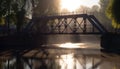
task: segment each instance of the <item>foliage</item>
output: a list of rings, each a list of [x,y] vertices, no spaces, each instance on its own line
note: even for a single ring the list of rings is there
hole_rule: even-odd
[[[21,31],[20,30],[22,27],[25,21],[25,16],[26,18],[29,14],[33,14],[31,12],[33,11],[31,11],[33,7],[35,4],[35,0],[0,0],[0,24],[2,25],[3,24],[7,25],[8,29],[9,29],[10,24],[13,24],[17,26],[17,31]]]
[[[109,4],[106,11],[107,16],[112,20],[112,26],[117,29],[119,29],[120,27],[120,3],[119,5],[120,1],[120,0],[110,0],[109,3]]]
[[[5,25],[10,25],[12,22],[12,24],[14,23],[16,25],[17,29],[17,31],[21,31],[21,29],[22,29],[25,22],[25,18],[29,19],[27,18],[30,17],[30,19],[34,11],[35,16],[36,15],[44,15],[53,14],[57,12],[58,10],[58,6],[59,0],[0,0],[0,22],[1,24],[6,23]],[[31,14],[30,16],[28,15]]]
[[[3,26],[5,24],[5,20],[4,17],[0,17],[0,26]]]
[[[39,2],[36,8],[34,8],[34,16],[46,15],[50,15],[53,14],[58,13],[60,5],[60,0],[39,0]]]
[[[104,27],[106,27],[107,30],[111,32],[112,31],[113,31],[112,25],[111,24],[111,20],[107,17],[105,12],[108,4],[109,0],[100,0],[99,5],[100,5],[99,8],[96,7],[96,9],[93,5],[93,8],[91,10],[94,12],[92,12],[94,16],[95,14],[95,16],[100,22]],[[95,11],[92,10],[96,10],[97,9],[99,10]]]

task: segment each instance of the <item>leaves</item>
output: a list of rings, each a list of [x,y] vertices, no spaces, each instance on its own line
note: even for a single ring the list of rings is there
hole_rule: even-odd
[[[106,11],[107,16],[112,20],[112,26],[117,29],[120,28],[120,6],[119,2],[120,4],[120,0],[110,0],[109,4]]]

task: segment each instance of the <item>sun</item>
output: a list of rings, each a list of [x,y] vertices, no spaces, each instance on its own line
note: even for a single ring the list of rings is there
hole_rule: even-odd
[[[100,8],[99,2],[101,1],[99,0],[61,0],[61,10],[65,9],[71,12],[75,11],[75,10],[80,8],[81,6],[85,6],[90,8],[94,6],[95,5],[99,6]]]
[[[80,5],[81,1],[79,0],[61,0],[61,9],[66,9],[70,11],[73,11],[79,7],[80,7]]]

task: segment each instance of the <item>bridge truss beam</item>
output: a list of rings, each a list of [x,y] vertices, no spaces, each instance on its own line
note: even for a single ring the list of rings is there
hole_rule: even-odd
[[[38,22],[34,24],[42,24],[44,25],[40,27],[40,30],[45,30],[42,32],[40,31],[40,33],[55,34],[99,34],[107,32],[107,31],[101,24],[97,19],[96,17],[92,15],[82,14],[75,14],[73,15],[67,15],[51,16],[43,16],[35,18],[33,18],[33,23],[36,22]]]

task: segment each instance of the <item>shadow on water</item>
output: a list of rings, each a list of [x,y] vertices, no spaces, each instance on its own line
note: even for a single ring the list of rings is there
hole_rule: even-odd
[[[24,34],[26,35],[21,34],[20,35],[16,35],[4,36],[0,37],[0,50],[7,49],[22,49],[31,48],[35,48],[43,44],[46,44],[47,39],[45,35],[38,34],[36,35],[30,35]]]
[[[101,51],[105,53],[109,53],[120,54],[120,50],[118,49],[101,49]]]

